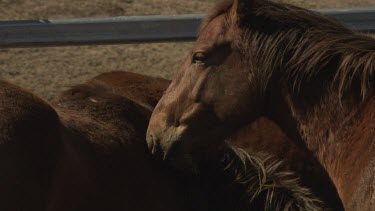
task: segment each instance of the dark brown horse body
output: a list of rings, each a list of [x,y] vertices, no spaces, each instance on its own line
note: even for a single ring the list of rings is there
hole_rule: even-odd
[[[220,150],[223,146],[223,140],[238,129],[264,115],[279,125],[296,146],[309,152],[328,174],[336,188],[346,210],[375,210],[374,178],[375,146],[375,98],[374,94],[375,68],[375,40],[371,37],[353,32],[331,18],[293,6],[263,0],[236,0],[221,5],[212,12],[203,24],[199,38],[166,92],[155,109],[149,125],[147,138],[149,147],[153,154],[192,167],[191,159],[200,154]]]
[[[1,172],[0,206],[1,210],[138,210],[205,210],[205,203],[200,200],[199,191],[191,190],[195,195],[190,194],[188,185],[180,185],[174,175],[155,162],[146,150],[145,133],[152,108],[169,82],[159,79],[123,72],[117,72],[102,75],[82,85],[77,86],[63,93],[54,103],[54,108],[28,92],[5,82],[1,82],[0,92],[1,130],[0,140]],[[115,78],[122,78],[122,83]],[[131,84],[126,80],[132,80]],[[141,84],[146,86],[136,86]]]

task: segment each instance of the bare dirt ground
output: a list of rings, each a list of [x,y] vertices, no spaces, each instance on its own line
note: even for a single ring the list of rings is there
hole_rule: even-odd
[[[158,43],[154,44],[142,44],[95,46],[67,47],[8,49],[0,49],[0,78],[4,78],[37,94],[46,99],[50,99],[63,89],[92,77],[100,73],[113,70],[126,70],[151,75],[170,78],[191,46],[191,43]],[[12,20],[48,18],[53,19],[62,18],[95,17],[138,15],[173,14],[196,13],[203,13],[220,0],[180,0],[176,1],[168,0],[92,0],[88,1],[80,0],[50,0],[46,1],[38,0],[0,0],[0,20]],[[327,8],[364,7],[375,6],[375,0],[284,0],[282,1],[308,8]]]

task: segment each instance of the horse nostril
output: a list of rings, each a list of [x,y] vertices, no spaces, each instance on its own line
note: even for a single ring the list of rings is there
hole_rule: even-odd
[[[147,143],[149,150],[153,156],[157,158],[158,159],[163,159],[164,157],[164,153],[162,149],[160,144],[160,140],[155,137],[156,136],[150,135],[149,135],[147,139]]]

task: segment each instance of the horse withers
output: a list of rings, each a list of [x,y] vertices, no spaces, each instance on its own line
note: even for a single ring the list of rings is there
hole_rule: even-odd
[[[275,122],[298,147],[307,149],[317,160],[328,174],[336,188],[346,210],[374,210],[375,198],[374,188],[375,118],[374,111],[375,99],[374,95],[375,41],[372,37],[354,32],[332,18],[291,5],[263,0],[233,0],[220,5],[214,9],[202,24],[200,34],[194,46],[154,111],[149,125],[147,138],[149,148],[155,156],[193,168],[195,155],[220,151],[225,144],[224,140],[235,131],[264,115]]]

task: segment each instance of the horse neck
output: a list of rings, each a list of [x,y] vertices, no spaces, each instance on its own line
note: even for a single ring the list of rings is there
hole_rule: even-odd
[[[358,95],[357,90],[347,94],[341,100],[338,93],[332,92],[323,97],[318,103],[310,105],[301,99],[290,95],[285,96],[285,103],[288,107],[290,116],[286,120],[276,120],[281,125],[293,123],[295,131],[289,128],[285,129],[296,138],[294,140],[301,142],[318,160],[327,171],[336,187],[343,202],[348,201],[358,186],[359,178],[363,178],[363,174],[373,158],[373,153],[375,149],[374,139],[375,133],[373,129],[375,126],[375,117],[374,113],[375,103],[374,89],[373,88],[363,101]]]
[[[266,63],[262,69],[272,68],[275,76],[278,80],[270,79],[269,87],[273,90],[280,90],[279,93],[266,94],[271,102],[265,103],[271,105],[266,111],[274,121],[278,123],[287,135],[300,146],[308,149],[318,160],[326,170],[337,188],[341,198],[348,199],[353,192],[350,188],[357,187],[361,175],[370,164],[375,146],[373,142],[375,122],[374,110],[375,106],[375,92],[374,81],[375,61],[373,39],[366,37],[357,36],[360,43],[358,49],[350,45],[337,47],[333,46],[331,50],[333,55],[329,60],[319,62],[316,56],[316,67],[309,64],[305,68],[310,70],[303,73],[304,67],[300,62],[291,60],[304,56],[303,48],[300,52],[289,54],[280,54],[286,56],[273,56],[274,64],[284,64],[277,68]],[[278,69],[285,70],[288,76],[280,79],[282,71],[274,71]],[[326,54],[317,52],[316,55],[327,55]],[[258,64],[262,64],[263,60],[259,59]],[[275,104],[278,104],[277,108],[273,108]],[[367,48],[364,43],[368,42]],[[311,51],[306,53],[310,55]]]

